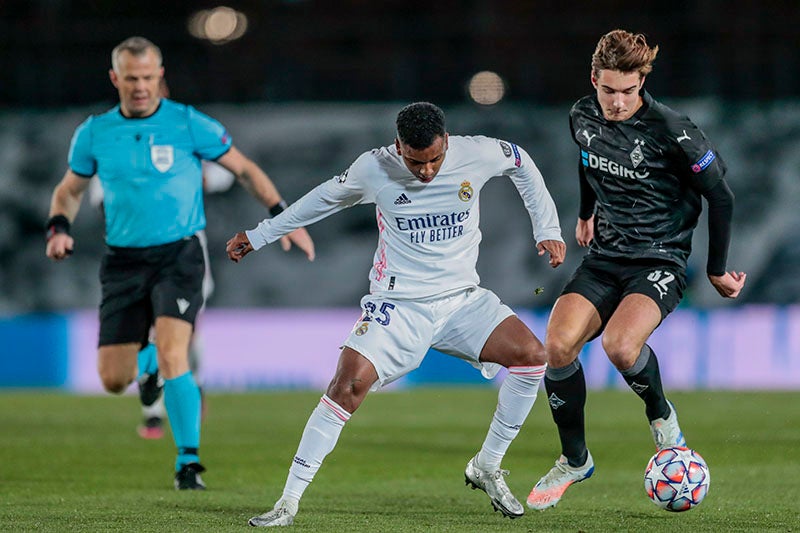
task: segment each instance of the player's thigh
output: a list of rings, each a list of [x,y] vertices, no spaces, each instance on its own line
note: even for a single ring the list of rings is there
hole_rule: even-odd
[[[624,370],[633,365],[643,346],[649,337],[662,320],[662,311],[654,300],[648,296],[640,293],[633,293],[625,296],[606,326],[602,341],[603,347],[612,363],[619,369]]]
[[[152,308],[149,296],[148,271],[139,262],[126,260],[116,255],[105,255],[101,264],[100,275],[102,296],[99,312],[100,324],[98,346],[138,343],[140,348],[147,344],[152,317]]]
[[[574,316],[578,321],[586,321],[591,319],[592,310],[585,306],[583,300],[587,301],[594,309],[599,317],[600,324],[593,333],[597,335],[608,320],[623,296],[623,281],[621,277],[622,271],[615,262],[592,255],[587,255],[568,281],[561,293],[559,300],[565,302],[564,311],[557,317],[560,323],[563,319],[568,326],[572,326],[566,318]],[[583,299],[574,299],[569,295],[581,295]],[[581,330],[578,334],[582,337],[585,332]]]
[[[480,287],[472,288],[445,298],[436,310],[437,319],[440,324],[434,337],[432,346],[441,352],[467,361],[476,368],[480,369],[484,377],[491,378],[498,372],[501,365],[495,361],[481,359],[481,355],[491,335],[506,319],[516,314],[491,291]],[[497,353],[493,351],[493,359],[500,359]]]
[[[642,347],[650,335],[666,316],[674,310],[679,303],[686,285],[684,269],[670,263],[655,262],[626,265],[623,269],[623,298],[607,325],[603,337],[603,346],[613,364],[618,368],[623,370],[630,367],[635,361]]]
[[[480,361],[500,364],[506,368],[516,366],[536,366],[543,365],[546,361],[544,346],[531,330],[516,316],[508,316],[491,333],[480,353]]]
[[[193,325],[197,315],[203,304],[202,286],[205,273],[205,264],[202,248],[197,237],[192,237],[181,241],[176,246],[172,247],[159,259],[161,267],[151,290],[150,296],[153,304],[153,313],[156,318],[165,316],[183,320]]]
[[[139,342],[111,344],[98,347],[98,373],[104,386],[108,391],[118,393],[123,392],[131,382],[135,379],[137,371],[137,356],[141,346]]]
[[[377,371],[371,361],[352,348],[345,346],[340,355],[337,366],[336,372],[326,391],[326,395],[351,414],[358,408],[369,391],[379,378]]]
[[[415,301],[389,299],[374,295],[368,295],[361,299],[362,315],[342,345],[350,348],[371,362],[378,376],[378,381],[374,388],[388,384],[417,368],[421,363],[430,346],[433,333],[433,317],[428,304]]]
[[[559,297],[555,303],[549,317],[545,338],[545,346],[549,365],[554,368],[561,368],[575,360],[585,343],[595,337],[604,326],[597,306],[580,293],[566,293]]]

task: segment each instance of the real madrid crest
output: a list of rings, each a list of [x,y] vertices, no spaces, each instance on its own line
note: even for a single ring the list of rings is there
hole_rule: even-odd
[[[465,181],[461,183],[461,186],[458,193],[459,199],[465,202],[467,202],[471,200],[473,196],[474,191],[472,187],[470,182],[465,180]]]
[[[369,323],[367,322],[363,322],[355,331],[355,335],[358,336],[363,336],[368,330]]]

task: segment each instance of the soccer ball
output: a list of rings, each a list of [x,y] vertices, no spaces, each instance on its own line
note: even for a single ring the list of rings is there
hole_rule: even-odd
[[[710,472],[704,459],[695,451],[685,447],[677,446],[660,449],[650,460],[646,468],[644,479],[644,487],[649,498],[659,507],[666,510],[676,512],[686,511],[700,504],[707,494],[710,481]]]

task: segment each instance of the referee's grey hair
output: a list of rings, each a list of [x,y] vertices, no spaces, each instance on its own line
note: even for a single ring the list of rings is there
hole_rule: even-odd
[[[143,37],[137,36],[127,38],[123,41],[112,50],[111,58],[112,62],[112,67],[115,72],[118,72],[119,66],[119,57],[124,50],[135,56],[142,56],[146,54],[148,49],[152,49],[157,57],[159,66],[161,66],[163,59],[159,47],[149,40]]]

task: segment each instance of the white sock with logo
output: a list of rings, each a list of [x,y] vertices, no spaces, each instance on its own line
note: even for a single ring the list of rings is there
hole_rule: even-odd
[[[509,367],[509,372],[500,389],[498,396],[498,403],[487,436],[477,457],[476,464],[482,470],[493,471],[499,468],[502,460],[510,444],[519,432],[535,401],[540,383],[545,373],[546,365],[539,366],[524,366]]]
[[[352,415],[324,394],[319,403],[309,417],[292,463],[283,493],[283,498],[297,503],[319,469],[324,459],[333,449],[345,424]]]

